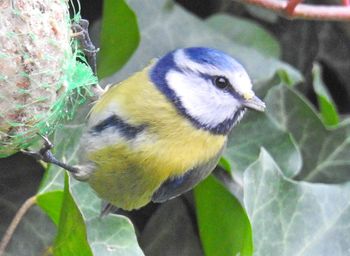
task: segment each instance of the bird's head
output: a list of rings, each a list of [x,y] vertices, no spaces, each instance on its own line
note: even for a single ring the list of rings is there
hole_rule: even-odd
[[[207,130],[215,134],[228,134],[233,126],[241,119],[246,109],[248,108],[260,111],[264,111],[265,105],[254,93],[252,89],[252,83],[245,69],[234,59],[228,55],[216,49],[200,47],[194,47],[175,50],[167,54],[156,62],[150,73],[151,80],[164,95],[173,103],[180,113],[190,120],[196,127]]]

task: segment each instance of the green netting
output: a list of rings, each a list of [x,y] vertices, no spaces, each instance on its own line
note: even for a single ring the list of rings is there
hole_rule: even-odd
[[[88,65],[82,53],[78,48],[78,41],[72,36],[71,21],[68,10],[68,2],[64,0],[5,0],[0,2],[0,157],[5,157],[29,146],[39,138],[36,134],[49,135],[62,120],[72,118],[78,106],[84,102],[90,94],[90,86],[97,83],[97,79]],[[73,22],[78,22],[80,18],[80,12],[74,10]]]

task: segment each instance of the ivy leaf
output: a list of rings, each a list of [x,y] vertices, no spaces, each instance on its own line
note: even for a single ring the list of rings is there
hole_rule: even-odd
[[[233,128],[233,130],[229,138],[224,155],[231,164],[234,176],[239,180],[241,179],[241,175],[248,166],[258,158],[260,150],[262,146],[268,149],[275,158],[278,163],[284,171],[285,175],[289,177],[293,177],[300,171],[302,164],[302,158],[298,146],[288,132],[284,131],[269,119],[267,115],[260,113],[248,112],[240,124]]]
[[[295,182],[285,177],[268,152],[263,149],[258,160],[245,171],[244,178],[244,202],[253,227],[255,251],[254,255],[260,256],[309,256],[330,255],[334,256],[347,255],[349,251],[349,242],[346,238],[350,236],[350,228],[348,221],[350,214],[350,204],[348,197],[350,190],[350,183],[338,185],[315,184],[303,182]]]
[[[301,180],[331,183],[343,182],[350,179],[350,174],[349,170],[350,166],[350,124],[348,121],[344,122],[335,129],[327,129],[318,115],[308,101],[295,90],[286,86],[279,86],[270,90],[265,99],[267,110],[266,112],[270,119],[283,131],[291,133],[299,148],[303,159],[303,164],[301,170],[296,178]]]

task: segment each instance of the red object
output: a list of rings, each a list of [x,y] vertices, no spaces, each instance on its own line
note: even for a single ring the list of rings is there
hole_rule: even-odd
[[[350,6],[350,0],[342,0],[344,6]]]
[[[285,10],[288,15],[292,15],[294,11],[294,10],[299,3],[303,1],[301,0],[289,0],[285,8]],[[350,0],[342,0],[345,1],[350,1]]]

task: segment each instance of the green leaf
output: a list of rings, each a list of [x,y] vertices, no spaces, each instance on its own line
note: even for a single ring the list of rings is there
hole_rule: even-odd
[[[293,177],[300,171],[302,164],[302,159],[301,154],[297,145],[291,136],[286,132],[281,129],[264,114],[249,111],[243,119],[240,124],[235,127],[229,138],[224,155],[231,164],[235,177],[241,179],[240,176],[246,168],[258,158],[260,151],[260,147],[264,147],[269,150],[288,177]]]
[[[217,31],[218,31],[235,42],[239,44],[244,46],[253,48],[263,54],[270,57],[279,58],[281,54],[281,50],[279,45],[275,38],[271,34],[266,31],[259,25],[251,21],[240,18],[235,17],[231,15],[221,14],[217,14],[212,16],[205,20],[208,25]]]
[[[198,185],[194,191],[199,231],[205,254],[208,256],[214,255],[227,256],[236,256],[234,255],[248,256],[253,255],[253,250],[252,233],[250,223],[245,211],[238,200],[228,191],[213,177],[210,176]]]
[[[322,71],[320,65],[316,64],[314,64],[313,69],[313,86],[315,91],[317,95],[317,98],[320,110],[321,117],[325,125],[330,126],[335,126],[339,124],[339,117],[337,112],[336,107],[330,95],[326,86],[323,82],[322,77]]]
[[[201,20],[188,12],[175,3],[170,9],[167,0],[153,0],[151,4],[145,4],[138,0],[127,0],[128,4],[132,7],[138,17],[141,35],[140,45],[135,53],[127,64],[116,74],[108,79],[105,83],[114,83],[123,79],[140,70],[150,63],[151,59],[159,57],[166,53],[179,47],[200,46],[214,47],[225,51],[234,57],[246,67],[254,82],[265,81],[273,77],[278,70],[287,70],[290,80],[294,83],[300,82],[302,78],[300,73],[290,66],[274,58],[270,58],[255,49],[251,47],[244,46],[228,38],[226,35],[219,32],[210,27]],[[257,36],[256,40],[262,39]]]
[[[229,160],[227,159],[226,159],[223,155],[220,159],[218,164],[219,166],[230,174],[231,174],[232,168]]]
[[[84,256],[93,255],[88,242],[87,239],[85,224],[81,214],[73,199],[70,192],[68,176],[66,174],[65,179],[65,183],[63,195],[63,200],[60,215],[57,235],[55,241],[53,248],[53,254],[56,256],[76,255],[80,255]]]
[[[262,150],[259,159],[246,170],[244,177],[244,202],[252,224],[255,250],[254,255],[259,256],[311,256],[330,255],[334,256],[349,255],[349,242],[346,238],[350,236],[350,228],[348,224],[350,216],[350,202],[348,198],[350,193],[350,183],[338,185],[313,184],[304,182],[296,182],[284,177],[276,163],[266,151]]]
[[[292,86],[296,84],[295,83],[290,77],[287,71],[282,69],[281,69],[277,71],[277,75],[279,79],[280,79],[282,83],[288,85],[288,86]]]
[[[41,207],[41,208],[51,219],[55,224],[57,227],[59,224],[60,213],[61,211],[64,193],[63,191],[52,191],[46,193],[40,194],[36,197],[37,205]]]
[[[129,59],[138,46],[140,39],[136,17],[134,13],[124,1],[125,0],[106,0],[102,3],[104,4],[102,20],[102,27],[100,39],[100,48],[98,63],[98,73],[100,78],[103,78],[112,74],[119,70]]]
[[[291,133],[299,148],[303,159],[303,164],[301,170],[296,178],[308,181],[332,183],[343,182],[350,179],[350,125],[349,121],[342,123],[337,129],[327,129],[322,122],[313,108],[307,100],[292,88],[285,86],[279,86],[270,90],[265,100],[267,107],[266,113],[273,122],[283,131]],[[282,170],[284,167],[278,163]]]

